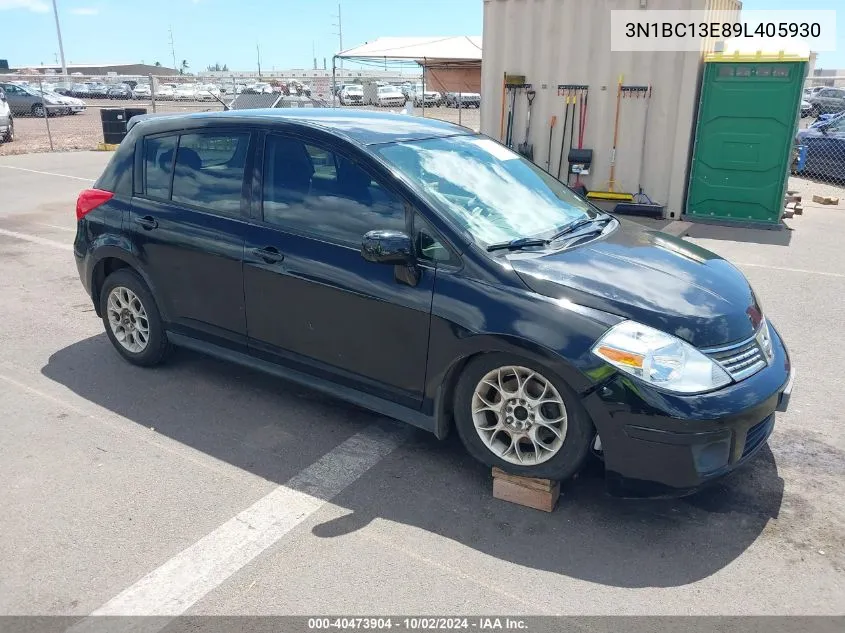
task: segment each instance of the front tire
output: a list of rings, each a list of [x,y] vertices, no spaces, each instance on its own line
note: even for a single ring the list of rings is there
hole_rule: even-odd
[[[100,292],[100,311],[108,337],[118,352],[130,363],[141,366],[153,366],[162,362],[170,352],[170,344],[167,338],[156,302],[143,280],[136,272],[124,268],[113,272],[104,282]]]
[[[2,141],[7,143],[14,141],[15,136],[14,135],[14,121],[10,116],[9,126],[4,134]]]
[[[454,414],[458,433],[468,452],[482,463],[517,475],[558,480],[568,479],[581,468],[588,454],[590,441],[594,433],[592,425],[576,394],[555,374],[538,363],[503,353],[493,353],[479,357],[468,364],[461,375],[456,388]]]

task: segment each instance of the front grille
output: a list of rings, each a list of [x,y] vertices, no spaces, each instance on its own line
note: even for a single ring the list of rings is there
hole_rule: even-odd
[[[736,382],[752,375],[764,368],[767,364],[763,353],[758,344],[755,337],[731,347],[705,351],[706,354],[724,368]]]
[[[765,419],[748,430],[746,437],[742,455],[743,459],[755,450],[767,437],[774,424],[774,415],[770,415]]]

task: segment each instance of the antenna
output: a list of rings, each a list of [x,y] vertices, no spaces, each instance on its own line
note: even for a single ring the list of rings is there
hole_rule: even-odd
[[[338,35],[339,39],[339,52],[343,51],[342,24],[341,9],[341,5],[342,4],[338,3],[338,11],[336,16],[332,16],[337,18],[337,23],[331,25],[337,28],[336,34]],[[340,60],[340,68],[343,69],[343,57]]]
[[[173,35],[172,28],[172,24],[169,28],[169,41],[172,55],[173,69],[178,70],[177,68],[175,51]]]

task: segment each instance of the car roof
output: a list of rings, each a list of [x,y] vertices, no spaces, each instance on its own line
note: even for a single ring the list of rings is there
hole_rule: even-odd
[[[154,127],[153,133],[179,130],[182,126],[193,127],[192,121],[199,125],[208,121],[239,121],[243,123],[271,127],[275,125],[288,127],[292,124],[331,133],[362,145],[368,145],[429,138],[474,134],[470,129],[439,120],[400,114],[365,111],[353,111],[337,108],[268,108],[195,113],[184,115],[145,116],[140,118]]]

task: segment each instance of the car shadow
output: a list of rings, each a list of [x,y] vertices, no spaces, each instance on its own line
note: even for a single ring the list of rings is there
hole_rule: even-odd
[[[699,223],[694,223],[688,228],[684,237],[693,238],[721,240],[782,246],[788,246],[791,242],[793,230],[788,224],[783,223],[778,227],[770,229],[745,227],[736,227],[724,225]]]
[[[743,553],[778,513],[783,499],[783,482],[768,446],[742,470],[701,493],[677,500],[623,500],[606,496],[600,465],[593,463],[563,487],[556,512],[546,513],[493,499],[490,471],[467,455],[454,432],[443,442],[420,430],[331,502],[350,511],[343,516],[314,526],[313,535],[330,539],[358,530],[377,518],[423,529],[503,561],[601,584],[622,587],[669,587],[691,583],[720,571]],[[215,458],[280,484],[380,416],[268,376],[180,349],[169,363],[155,370],[138,369],[120,359],[103,333],[54,352],[41,373],[87,400]]]

